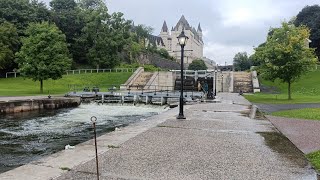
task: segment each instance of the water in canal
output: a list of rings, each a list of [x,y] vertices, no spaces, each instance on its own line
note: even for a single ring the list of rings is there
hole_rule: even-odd
[[[0,173],[4,172],[42,157],[64,149],[66,144],[75,145],[90,139],[93,137],[92,130],[92,124],[90,121],[90,116],[96,116],[98,120],[97,123],[97,133],[100,135],[114,130],[116,126],[125,126],[131,123],[145,120],[146,118],[160,113],[166,110],[164,107],[154,106],[117,106],[88,104],[81,104],[78,108],[70,109],[63,109],[52,111],[47,111],[27,113],[20,113],[12,115],[0,116]]]

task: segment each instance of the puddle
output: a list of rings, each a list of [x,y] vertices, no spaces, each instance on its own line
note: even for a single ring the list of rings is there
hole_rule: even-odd
[[[283,135],[277,132],[258,132],[257,134],[261,135],[265,140],[265,144],[269,147],[275,152],[279,153],[280,155],[288,160],[292,163],[302,168],[306,167],[308,164],[308,162],[304,156],[304,154],[290,141]]]

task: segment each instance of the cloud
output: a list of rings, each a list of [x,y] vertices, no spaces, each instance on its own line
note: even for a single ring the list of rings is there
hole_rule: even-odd
[[[248,54],[252,54],[253,52],[253,46],[241,45],[237,46],[233,45],[223,44],[210,42],[206,44],[204,50],[204,55],[212,60],[213,60],[218,64],[225,64],[226,61],[228,65],[229,64],[232,64],[234,55],[239,52],[247,52]]]

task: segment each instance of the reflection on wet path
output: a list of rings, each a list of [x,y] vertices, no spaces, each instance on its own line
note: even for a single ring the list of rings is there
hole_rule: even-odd
[[[99,106],[94,104],[80,105],[79,108],[37,112],[21,113],[10,115],[0,117],[0,173],[40,158],[44,156],[64,149],[64,146],[68,144],[73,145],[80,143],[92,138],[92,125],[90,122],[90,117],[94,115],[98,118],[97,127],[97,133],[100,135],[114,130],[115,126],[125,126],[131,123],[143,120],[146,118],[164,111],[166,110],[162,107],[140,106],[141,107],[129,106],[111,106],[103,105]]]

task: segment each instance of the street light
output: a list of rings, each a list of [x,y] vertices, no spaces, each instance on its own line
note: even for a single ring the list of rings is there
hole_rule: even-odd
[[[223,77],[224,77],[222,73],[221,77],[222,77],[221,85],[222,83],[221,88],[222,90],[221,91],[223,92]]]
[[[94,116],[93,116],[89,119],[91,120],[93,124],[94,134],[95,149],[96,159],[96,168],[97,176],[97,180],[99,180],[99,168],[98,163],[99,165],[98,161],[98,157],[97,144],[97,139],[96,130],[96,126],[97,118]]]
[[[217,75],[217,69],[215,69],[214,74],[215,72],[214,78],[215,82],[214,83],[214,96],[218,95],[216,93],[216,89]]]
[[[187,42],[188,38],[185,34],[183,29],[181,33],[178,37],[177,36],[179,44],[181,47],[181,82],[180,97],[179,112],[179,116],[178,114],[177,119],[187,119],[184,117],[183,110],[183,102],[184,104],[183,97],[183,87],[184,89],[183,70],[184,70],[183,66],[184,52],[184,48]]]

